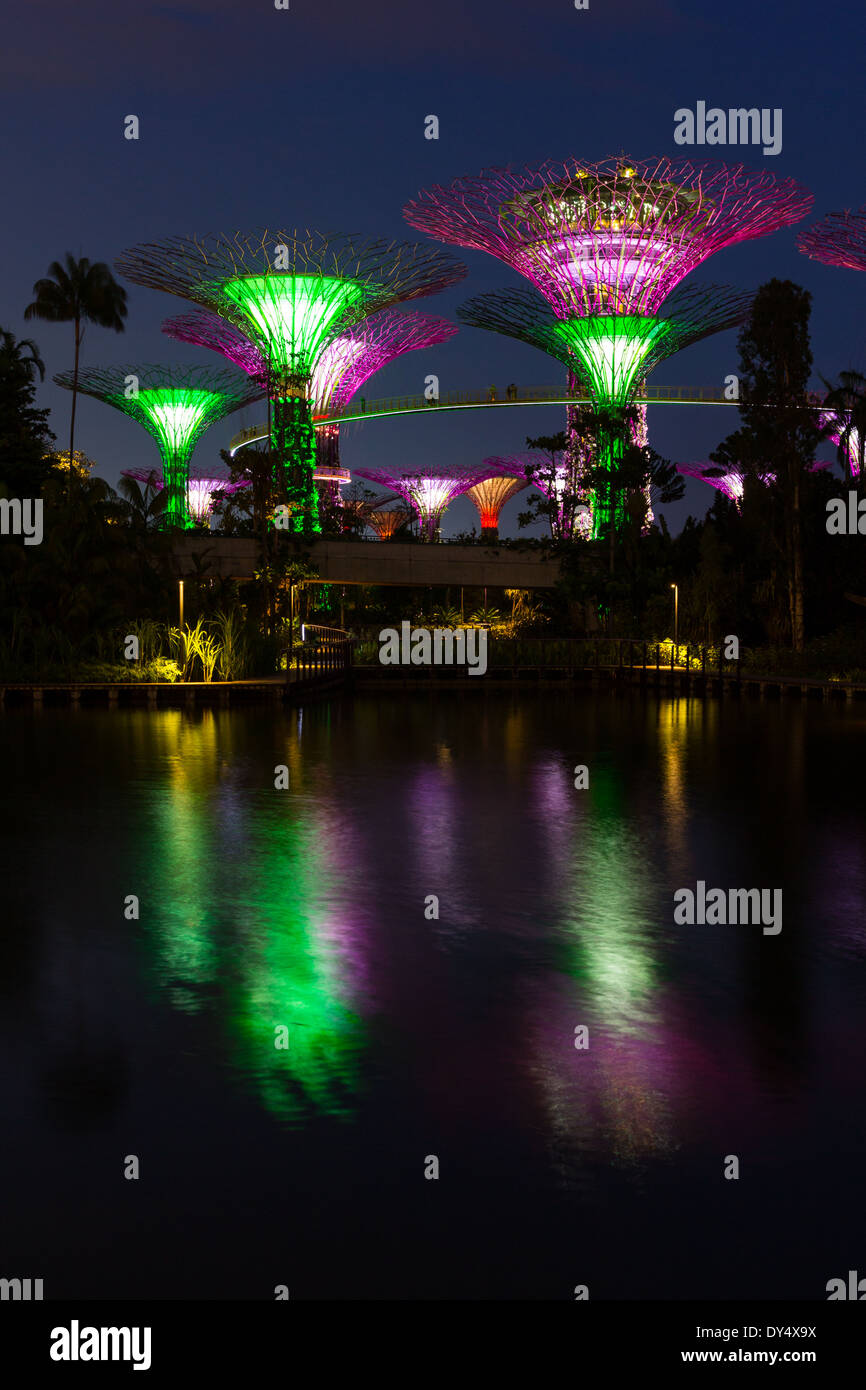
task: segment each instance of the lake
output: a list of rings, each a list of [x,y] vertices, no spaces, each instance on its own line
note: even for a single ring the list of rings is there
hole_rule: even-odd
[[[852,705],[473,690],[344,695],[300,709],[8,711],[0,716],[4,909],[0,941],[0,1049],[4,1098],[2,1276],[43,1277],[46,1298],[272,1299],[279,1284],[294,1298],[570,1298],[581,1284],[593,1299],[824,1298],[826,1281],[863,1265],[864,1005],[866,998],[866,709]],[[697,885],[783,890],[782,931],[768,935],[758,923],[677,925],[673,893]]]

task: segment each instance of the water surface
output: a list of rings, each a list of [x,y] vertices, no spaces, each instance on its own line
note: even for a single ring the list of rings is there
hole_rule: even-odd
[[[0,1275],[44,1277],[46,1297],[269,1298],[286,1283],[293,1298],[567,1298],[583,1283],[593,1298],[824,1298],[826,1281],[863,1264],[864,1068],[866,716],[856,707],[513,692],[343,696],[302,710],[10,710],[2,716],[4,911],[0,939],[0,1048],[5,1124]],[[709,886],[783,888],[784,928],[674,925],[672,893],[701,879]],[[740,1180],[724,1180],[725,1155],[739,1156]],[[575,765],[588,765],[590,788],[575,790]],[[141,1178],[125,1181],[124,1161],[136,1154]],[[273,786],[279,765],[289,768],[289,790]],[[140,900],[138,921],[124,916],[129,894]],[[584,1026],[590,1047],[575,1049],[575,1029]],[[440,1179],[423,1177],[434,1154]]]

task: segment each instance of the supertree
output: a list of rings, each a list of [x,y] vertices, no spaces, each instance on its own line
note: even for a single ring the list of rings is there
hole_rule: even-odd
[[[734,166],[664,158],[639,161],[622,157],[588,165],[574,159],[515,169],[493,169],[421,192],[403,208],[407,222],[439,239],[491,253],[533,282],[559,321],[599,318],[607,322],[596,334],[587,326],[587,351],[604,356],[610,318],[620,315],[631,322],[622,328],[622,342],[634,345],[633,324],[651,320],[678,284],[711,254],[740,241],[760,237],[801,219],[811,207],[812,195],[795,181]],[[581,450],[571,410],[567,412],[567,449],[576,468]],[[596,534],[612,520],[606,505],[596,507]],[[581,370],[567,382],[570,393],[581,394]],[[625,362],[631,349],[616,354]]]
[[[191,525],[187,502],[187,484],[190,458],[198,440],[205,430],[237,409],[251,404],[262,397],[264,391],[256,381],[235,370],[182,366],[139,365],[86,370],[78,374],[78,390],[110,404],[133,418],[151,434],[159,446],[168,496],[164,517],[167,526],[187,527]],[[58,385],[72,390],[73,372],[63,372],[53,378]]]
[[[819,426],[825,431],[827,436],[836,446],[848,479],[857,479],[863,470],[866,441],[861,437],[861,433],[848,414],[835,408],[829,408],[820,411],[818,415]]]
[[[528,486],[528,480],[500,473],[486,477],[468,489],[466,494],[476,507],[480,517],[482,538],[493,540],[498,538],[499,517],[506,502],[519,492]]]
[[[436,540],[444,511],[451,502],[485,477],[491,470],[483,466],[469,466],[454,465],[442,472],[432,469],[421,469],[415,473],[396,474],[383,469],[356,469],[356,475],[399,494],[418,514],[422,540],[429,542]]]
[[[366,518],[367,523],[382,541],[389,539],[399,531],[411,520],[412,511],[403,507],[388,507],[369,512]]]
[[[677,471],[684,476],[699,479],[719,491],[738,507],[741,503],[744,491],[745,471],[733,468],[723,473],[711,461],[704,462],[682,463],[677,465]]]
[[[801,253],[812,259],[828,264],[866,272],[866,207],[857,210],[832,213],[819,222],[804,230],[798,238],[798,248]]]
[[[530,344],[557,358],[566,365],[571,380],[583,382],[583,391],[600,409],[621,411],[629,407],[641,383],[658,362],[698,340],[743,322],[748,313],[752,295],[728,288],[680,286],[651,315],[607,314],[557,316],[546,300],[534,290],[526,288],[481,294],[458,308],[458,318],[467,325],[503,333]],[[611,492],[601,488],[592,501],[593,535],[602,535],[614,519]],[[613,433],[605,444],[607,456],[598,461],[611,473],[623,442]],[[567,456],[575,473],[575,439],[571,440]],[[630,431],[637,443],[640,421],[637,415]]]
[[[349,480],[350,474],[340,466],[338,422],[317,423],[317,417],[345,407],[364,383],[376,372],[402,354],[442,343],[457,334],[457,326],[445,319],[416,312],[386,310],[364,320],[323,349],[313,374],[310,392],[316,443],[315,482],[334,504],[339,501],[339,485]],[[221,353],[252,376],[266,384],[268,379],[267,361],[259,348],[231,323],[203,308],[164,321],[163,332],[176,340],[210,348]]]
[[[623,157],[586,165],[574,159],[518,169],[493,169],[424,191],[403,208],[407,222],[440,240],[489,252],[531,280],[557,312],[583,316],[617,314],[652,316],[678,283],[715,252],[738,242],[761,237],[800,220],[811,208],[813,196],[793,179],[747,170],[744,166],[676,159],[631,160]]]
[[[195,524],[200,525],[206,524],[215,506],[222,495],[229,495],[250,486],[249,480],[233,481],[229,478],[200,472],[192,469],[188,472],[187,487],[187,506],[189,514]],[[156,470],[132,469],[122,471],[122,475],[160,490],[164,487],[164,479]]]
[[[458,307],[457,316],[464,324],[506,334],[541,349],[564,363],[574,377],[583,383],[583,390],[598,406],[625,407],[630,403],[639,384],[660,361],[696,341],[745,321],[753,296],[742,291],[716,286],[684,286],[674,291],[653,316],[609,315],[558,317],[535,290],[519,288],[481,294]]]
[[[271,410],[271,445],[278,472],[276,484],[289,506],[289,527],[295,531],[320,530],[314,481],[315,449],[313,410],[315,372],[328,348],[368,316],[393,304],[440,291],[462,279],[467,269],[447,254],[418,244],[355,240],[351,237],[261,229],[233,236],[179,237],[130,249],[117,260],[116,271],[133,282],[179,295],[219,315],[237,328],[254,345],[267,365],[267,387]]]
[[[591,527],[591,515],[586,494],[575,477],[570,458],[566,450],[551,457],[530,450],[515,455],[487,457],[483,462],[489,473],[519,481],[521,487],[532,486],[551,504],[548,516],[552,536],[556,539],[588,538]]]
[[[738,507],[742,504],[747,473],[745,468],[729,467],[724,473],[719,466],[710,461],[678,464],[677,471],[684,476],[695,478],[708,484],[721,492]],[[775,474],[771,472],[757,474],[757,479],[763,486],[768,486],[775,481]],[[827,461],[814,461],[810,468],[813,472],[830,466]]]

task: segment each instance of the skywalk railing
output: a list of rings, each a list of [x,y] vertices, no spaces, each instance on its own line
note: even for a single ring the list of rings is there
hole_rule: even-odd
[[[341,409],[329,410],[314,415],[314,424],[343,423],[397,414],[475,408],[554,404],[584,406],[592,406],[591,397],[570,395],[562,385],[531,387],[520,386],[511,388],[495,386],[475,391],[456,391],[444,393],[435,399],[428,399],[424,394],[402,395],[370,400],[363,397],[355,399]],[[645,396],[637,399],[635,404],[678,404],[737,405],[737,401],[727,399],[721,388],[672,386],[650,386]],[[266,421],[241,430],[230,442],[229,451],[232,455],[244,446],[269,437]]]

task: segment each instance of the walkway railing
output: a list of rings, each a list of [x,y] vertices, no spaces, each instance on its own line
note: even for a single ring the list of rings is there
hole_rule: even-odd
[[[285,649],[286,665],[286,684],[311,688],[333,684],[349,678],[352,670],[355,641],[343,629],[334,629],[306,623],[302,627],[302,644]]]
[[[474,391],[454,391],[441,394],[438,399],[429,399],[423,394],[395,396],[373,400],[357,398],[340,409],[330,410],[314,416],[314,424],[341,423],[396,414],[477,408],[504,408],[518,406],[554,404],[585,406],[593,405],[591,398],[570,395],[562,385],[533,387],[518,386],[508,395],[508,388],[495,387]],[[661,386],[648,386],[646,396],[639,399],[638,404],[680,404],[739,405],[738,401],[728,399],[722,389],[705,387]],[[267,423],[263,422],[240,431],[230,442],[229,451],[232,455],[244,446],[268,437]]]
[[[740,679],[740,662],[725,659],[723,647],[711,647],[699,644],[612,637],[572,638],[504,638],[496,636],[489,640],[488,664],[492,667],[553,668],[559,669],[668,671]]]

